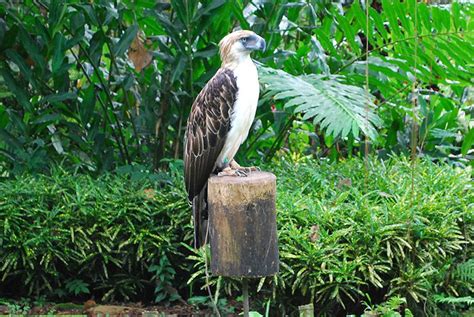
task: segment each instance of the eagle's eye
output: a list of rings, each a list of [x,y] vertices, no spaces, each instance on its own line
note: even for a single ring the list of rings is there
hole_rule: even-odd
[[[247,41],[247,37],[243,37],[242,39],[241,37],[241,41],[244,45]]]

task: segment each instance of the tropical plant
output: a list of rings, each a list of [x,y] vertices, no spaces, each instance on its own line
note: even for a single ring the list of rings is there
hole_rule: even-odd
[[[383,317],[400,317],[402,316],[413,317],[413,315],[409,309],[406,309],[406,305],[407,303],[406,299],[401,297],[396,296],[390,298],[385,302],[380,304],[373,308],[369,307],[366,310],[364,317],[370,317],[374,316]]]
[[[472,65],[469,53],[473,50],[472,4],[460,3],[444,6],[399,0],[373,1],[368,9],[358,2],[343,6],[324,1],[277,1],[256,3],[248,1],[177,1],[165,2],[133,1],[84,3],[75,1],[28,1],[17,4],[2,0],[0,9],[0,152],[2,175],[6,176],[25,171],[47,172],[54,163],[61,162],[68,168],[99,173],[133,162],[156,168],[167,158],[181,156],[183,131],[192,100],[218,67],[217,42],[235,27],[250,28],[267,38],[268,52],[257,57],[267,68],[260,68],[268,97],[288,95],[284,99],[267,98],[262,101],[251,138],[243,147],[239,159],[268,160],[282,147],[292,151],[336,158],[360,153],[366,140],[358,131],[368,134],[369,150],[374,149],[381,153],[406,151],[415,135],[418,152],[438,159],[448,159],[464,166],[471,159],[474,136],[472,125]],[[276,87],[280,81],[271,79],[268,67],[281,70],[291,87]]]
[[[266,167],[279,175],[277,203],[281,273],[277,276],[256,281],[250,289],[259,291],[251,296],[263,306],[272,297],[271,311],[286,314],[307,302],[315,301],[318,308],[325,307],[330,314],[340,311],[363,311],[362,303],[369,297],[371,307],[383,301],[383,295],[404,297],[415,316],[425,305],[431,309],[436,305],[434,295],[465,297],[470,295],[469,264],[473,251],[471,237],[474,233],[472,206],[473,194],[470,188],[470,172],[420,160],[415,166],[413,192],[411,179],[406,177],[413,165],[408,160],[395,158],[384,162],[371,159],[366,163],[358,159],[332,164],[304,159],[294,162],[288,155],[278,164]],[[183,188],[180,161],[169,165],[169,177],[122,169],[119,176],[107,174],[97,179],[84,175],[74,175],[58,169],[50,176],[26,176],[0,183],[0,242],[0,297],[14,284],[18,296],[46,296],[53,299],[76,293],[80,299],[88,292],[100,300],[140,300],[168,302],[179,296],[185,300],[189,297],[206,296],[209,284],[216,303],[230,295],[234,298],[240,294],[240,280],[206,275],[205,248],[196,251],[192,247],[191,215]]]
[[[107,175],[97,180],[85,175],[72,175],[56,169],[51,177],[39,177],[25,176],[17,180],[0,182],[0,224],[3,229],[0,235],[0,273],[1,279],[0,293],[14,288],[16,295],[34,296],[47,295],[53,298],[69,295],[81,297],[85,294],[94,294],[100,300],[129,299],[139,295],[143,300],[171,300],[175,295],[170,284],[187,282],[172,274],[172,270],[178,270],[178,263],[174,261],[181,253],[180,241],[190,241],[190,221],[188,207],[182,188],[163,187],[168,182],[179,184],[181,180],[170,178],[160,181],[153,177],[134,177],[130,173],[117,176]],[[164,255],[173,260],[165,262]],[[159,294],[167,294],[165,299]]]
[[[75,296],[82,294],[89,294],[90,292],[88,287],[89,285],[82,280],[81,279],[77,279],[71,278],[65,282],[65,288],[68,293]]]
[[[331,166],[290,163],[292,172],[287,168],[284,172],[277,170],[281,192],[291,188],[292,195],[279,200],[279,229],[283,268],[281,276],[295,293],[317,300],[316,306],[331,309],[329,303],[338,302],[345,305],[351,302],[357,302],[369,293],[372,300],[377,301],[370,289],[386,289],[388,296],[404,296],[414,315],[422,314],[419,304],[424,302],[431,311],[434,305],[428,298],[441,289],[454,295],[448,284],[442,284],[448,276],[437,269],[451,263],[449,254],[468,256],[472,253],[472,244],[463,246],[472,229],[466,232],[462,218],[455,216],[460,212],[472,219],[469,204],[461,208],[451,202],[459,200],[451,196],[446,202],[434,200],[445,188],[455,186],[455,196],[469,194],[469,172],[449,185],[439,178],[429,176],[428,170],[434,167],[426,162],[417,164],[412,187],[410,178],[402,178],[413,166],[408,162],[389,162],[380,165],[370,162],[367,167],[362,164],[355,166],[348,162]],[[440,244],[433,242],[442,236],[445,241]],[[295,182],[304,185],[295,190]],[[468,294],[469,290],[465,289],[462,294]],[[443,172],[452,173],[449,168]]]
[[[278,315],[285,315],[303,303],[315,301],[320,313],[333,315],[338,311],[357,313],[362,307],[362,302],[368,297],[372,299],[368,303],[373,307],[385,301],[385,297],[406,299],[408,308],[416,315],[422,315],[424,309],[433,314],[438,308],[433,296],[442,292],[464,297],[472,291],[451,279],[451,271],[457,272],[457,261],[470,257],[473,251],[469,236],[473,235],[472,219],[470,181],[470,171],[455,170],[447,166],[441,167],[422,159],[414,166],[406,159],[392,159],[384,162],[351,160],[336,164],[329,164],[302,159],[296,162],[291,160],[291,156],[286,156],[271,169],[279,175],[277,200],[281,273],[277,276],[260,280],[252,289],[259,290],[251,297],[263,301],[273,296],[273,309],[279,309]],[[193,285],[210,285],[214,293],[221,297],[227,295],[236,296],[240,284],[238,280],[213,276],[207,277],[205,257],[210,255],[203,249],[195,251],[189,248],[192,255],[188,257],[195,265],[190,281]],[[411,177],[405,177],[415,167],[413,183]]]
[[[76,169],[98,173],[135,162],[145,162],[148,166],[157,167],[163,158],[180,157],[185,120],[193,98],[219,64],[214,43],[229,31],[231,17],[222,12],[238,7],[234,2],[216,1],[174,1],[170,3],[154,3],[147,1],[122,1],[118,3],[103,1],[88,3],[54,0],[50,1],[25,1],[20,4],[2,1],[0,8],[0,103],[0,153],[3,171],[8,175],[25,171],[47,171],[53,162],[61,162]]]
[[[166,298],[170,302],[180,299],[180,297],[177,291],[173,286],[173,282],[175,277],[176,272],[173,268],[165,254],[161,258],[158,264],[154,264],[149,267],[148,271],[154,274],[154,279],[156,284],[154,292],[155,293],[155,297],[154,301],[157,303],[163,302]]]
[[[473,12],[473,6],[454,3],[448,6],[429,5],[412,0],[404,2],[385,0],[380,3],[374,2],[370,8],[364,8],[356,1],[343,14],[333,9],[334,18],[326,17],[322,23],[322,27],[315,30],[315,35],[328,55],[330,68],[337,74],[345,75],[350,82],[369,85],[372,92],[377,96],[378,112],[384,121],[383,137],[378,140],[385,150],[408,148],[414,134],[416,145],[419,151],[431,156],[440,157],[456,154],[461,162],[471,158],[469,151],[472,146],[472,100],[471,93],[473,65],[470,52],[474,49],[474,25],[470,18]]]
[[[328,135],[334,138],[359,137],[361,131],[372,139],[377,138],[376,126],[380,125],[380,118],[373,112],[374,105],[372,101],[372,96],[367,95],[361,87],[344,84],[341,77],[335,76],[315,75],[293,76],[283,71],[260,67],[260,80],[263,84],[267,95],[263,98],[278,100],[289,100],[284,103],[284,108],[289,110],[296,114],[302,114],[302,120],[311,120],[314,125],[318,125]]]
[[[450,267],[452,269],[447,274],[447,278],[449,281],[449,287],[451,290],[451,295],[447,295],[446,293],[438,294],[433,295],[433,301],[439,304],[443,304],[448,307],[458,310],[472,306],[474,303],[474,298],[471,296],[462,296],[459,294],[470,294],[474,292],[473,282],[474,280],[474,260],[472,258],[466,261]]]

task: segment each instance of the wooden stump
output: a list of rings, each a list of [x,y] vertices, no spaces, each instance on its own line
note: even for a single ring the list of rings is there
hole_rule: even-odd
[[[211,251],[211,270],[214,275],[238,277],[255,277],[270,276],[279,272],[279,259],[277,237],[275,200],[276,190],[276,178],[273,174],[265,172],[251,172],[248,177],[215,176],[209,179],[208,186],[209,227]]]

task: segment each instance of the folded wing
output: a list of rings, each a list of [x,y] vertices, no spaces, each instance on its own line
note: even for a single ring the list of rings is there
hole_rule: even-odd
[[[215,167],[217,159],[224,145],[229,130],[231,126],[231,115],[233,106],[236,100],[237,90],[238,90],[235,76],[231,70],[227,69],[220,69],[216,74],[206,85],[197,97],[192,107],[190,115],[188,119],[187,128],[185,136],[184,161],[185,183],[189,200],[193,200],[194,197],[199,194],[204,187],[210,175]]]

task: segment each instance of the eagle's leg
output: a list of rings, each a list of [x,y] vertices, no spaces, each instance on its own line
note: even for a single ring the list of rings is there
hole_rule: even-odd
[[[259,168],[255,166],[245,167],[240,166],[235,160],[232,160],[229,165],[231,169],[235,170],[239,170],[244,171],[247,173],[249,173],[255,171],[260,171],[260,168]]]
[[[233,169],[229,166],[225,168],[220,172],[219,171],[218,176],[232,176],[247,177],[247,173],[242,169]]]

